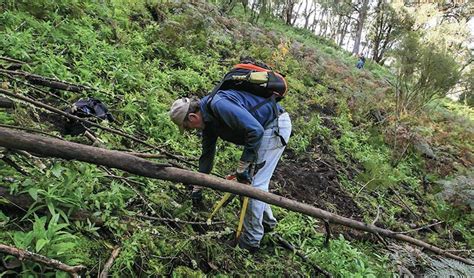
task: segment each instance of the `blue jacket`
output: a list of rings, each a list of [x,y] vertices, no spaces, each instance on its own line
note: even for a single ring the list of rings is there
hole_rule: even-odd
[[[199,171],[203,173],[210,173],[212,169],[215,155],[217,138],[219,137],[224,140],[235,144],[245,146],[241,158],[242,161],[256,161],[257,153],[264,132],[265,126],[276,118],[273,103],[269,101],[251,113],[248,111],[266,99],[244,91],[230,90],[221,90],[213,98],[209,106],[208,103],[210,96],[203,97],[200,102],[200,110],[202,114],[205,126],[202,132],[202,154],[199,161]],[[281,106],[277,104],[277,112],[283,112]]]

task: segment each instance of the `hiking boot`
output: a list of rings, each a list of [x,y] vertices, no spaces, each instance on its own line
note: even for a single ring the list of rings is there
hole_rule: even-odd
[[[270,226],[269,224],[265,223],[263,223],[264,234],[267,234],[273,232],[275,228],[275,226]]]
[[[246,249],[250,254],[254,254],[260,250],[260,247],[258,246],[251,246],[247,244],[242,241],[239,241],[239,242],[238,246],[242,249]]]

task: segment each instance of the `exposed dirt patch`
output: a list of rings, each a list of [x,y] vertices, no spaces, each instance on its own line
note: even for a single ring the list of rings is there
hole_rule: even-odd
[[[273,177],[274,184],[272,192],[285,197],[303,202],[340,215],[358,220],[362,220],[362,214],[360,209],[350,196],[341,187],[337,175],[338,174],[333,168],[328,166],[321,158],[315,159],[308,157],[297,159],[290,154],[288,159],[281,161]]]

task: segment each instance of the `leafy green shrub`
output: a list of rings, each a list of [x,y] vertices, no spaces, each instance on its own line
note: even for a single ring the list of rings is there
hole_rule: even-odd
[[[421,42],[418,33],[411,32],[404,36],[403,40],[394,52],[394,56],[397,60],[397,95],[396,99],[397,103],[397,112],[401,113],[406,111],[417,112],[435,98],[444,97],[452,87],[456,84],[460,77],[457,64],[453,57],[445,51],[439,49],[434,45],[428,44]]]
[[[53,214],[48,222],[47,217],[38,217],[35,213],[32,230],[28,232],[22,232],[18,231],[11,233],[12,240],[15,246],[21,249],[32,251],[53,259],[57,259],[67,264],[74,265],[78,264],[82,262],[82,258],[72,251],[77,247],[77,237],[65,230],[70,225],[65,223],[59,223],[59,214]],[[33,275],[38,272],[43,273],[46,271],[47,267],[42,264],[27,261],[23,263],[24,267],[20,275]],[[58,277],[68,277],[68,275],[64,273],[58,273]],[[12,257],[8,256],[10,260]]]

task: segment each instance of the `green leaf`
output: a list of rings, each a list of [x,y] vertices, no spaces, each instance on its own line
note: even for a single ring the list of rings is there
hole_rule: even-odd
[[[5,226],[8,222],[11,219],[7,216],[0,210],[0,227]]]
[[[53,214],[53,217],[56,213],[55,214],[55,209],[54,204],[50,201],[48,201],[47,204],[48,209],[52,216]]]
[[[37,201],[38,197],[38,189],[36,188],[32,188],[28,189],[29,196],[30,195],[33,199],[33,200]]]
[[[58,164],[56,164],[51,171],[52,174],[57,178],[59,178],[60,177],[62,173],[65,168],[64,168]]]
[[[36,252],[39,252],[48,242],[49,244],[49,240],[45,239],[39,239],[36,243]]]
[[[54,245],[54,249],[56,250],[56,254],[59,255],[63,255],[61,254],[67,253],[73,249],[77,245],[73,242],[65,242],[63,243],[59,243]]]

